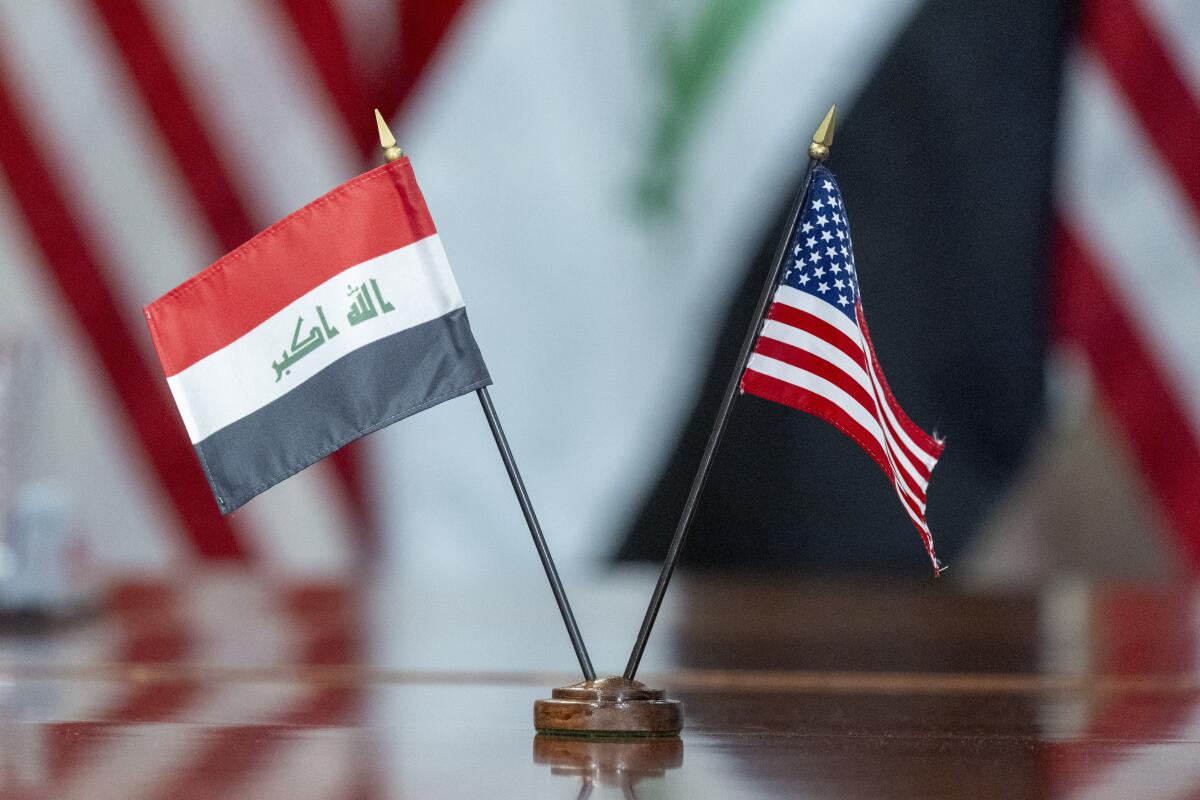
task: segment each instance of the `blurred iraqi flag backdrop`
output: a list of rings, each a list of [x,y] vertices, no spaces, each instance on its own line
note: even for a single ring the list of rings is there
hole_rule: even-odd
[[[402,568],[480,571],[531,560],[484,422],[470,402],[445,404],[273,489],[224,521],[217,514],[158,373],[137,309],[261,228],[378,161],[370,108],[378,104],[397,122],[486,346],[511,437],[559,560],[654,556],[664,548],[752,302],[748,302],[817,120],[832,101],[844,111],[833,158],[855,220],[855,242],[882,360],[912,416],[949,439],[930,511],[942,555],[951,565],[978,530],[1024,531],[1026,544],[1052,528],[1091,530],[1088,515],[1105,508],[1106,538],[1075,547],[1122,551],[1139,536],[1156,570],[1200,565],[1200,359],[1194,358],[1199,294],[1200,21],[1187,0],[1091,0],[1075,4],[938,0],[633,2],[298,0],[205,3],[92,0],[1,1],[0,21],[0,334],[47,337],[60,344],[35,410],[20,423],[34,455],[11,467],[14,482],[45,473],[65,482],[110,564],[156,568],[196,557],[232,558],[263,567],[338,573],[383,544]],[[859,454],[816,423],[750,399],[739,405],[688,548],[691,558],[718,563],[920,570],[922,557],[888,491]]]

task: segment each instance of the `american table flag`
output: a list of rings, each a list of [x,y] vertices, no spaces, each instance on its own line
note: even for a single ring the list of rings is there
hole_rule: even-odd
[[[777,288],[740,384],[743,391],[807,412],[828,422],[856,442],[879,466],[891,481],[905,511],[917,528],[936,574],[945,569],[936,557],[925,513],[929,477],[943,449],[943,443],[914,425],[893,396],[877,358],[865,320],[845,206],[833,173],[820,165],[814,169],[808,195],[789,242],[782,280]]]

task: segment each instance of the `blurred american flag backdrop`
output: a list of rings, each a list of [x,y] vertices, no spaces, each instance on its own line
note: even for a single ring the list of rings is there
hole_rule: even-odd
[[[59,430],[45,458],[69,477],[86,509],[87,524],[103,533],[105,549],[133,565],[156,566],[190,555],[340,569],[368,549],[374,524],[358,449],[351,446],[243,514],[223,520],[203,488],[197,467],[134,309],[296,207],[377,162],[371,106],[396,114],[459,10],[460,3],[312,2],[247,3],[65,2],[4,4],[0,118],[4,180],[2,251],[6,332],[51,337],[64,343],[63,375],[44,399]]]
[[[139,308],[269,224],[380,161],[371,108],[391,119],[420,179],[463,288],[511,435],[553,545],[567,566],[660,554],[695,458],[716,385],[732,358],[724,331],[744,328],[745,296],[803,163],[808,135],[832,100],[847,120],[832,161],[854,208],[860,277],[872,299],[872,326],[901,402],[949,441],[929,514],[944,559],[979,577],[1138,565],[1158,576],[1200,570],[1200,7],[1190,0],[1092,0],[1037,5],[926,0],[557,3],[550,0],[0,0],[0,337],[49,342],[44,378],[16,433],[31,443],[7,466],[14,482],[50,476],[69,489],[81,524],[107,568],[157,571],[217,558],[268,570],[343,575],[384,551],[402,570],[488,572],[501,563],[537,570],[485,427],[470,402],[451,403],[338,453],[223,518],[217,513],[154,358]],[[696,560],[822,568],[890,565],[919,571],[921,552],[862,457],[806,421],[746,402],[744,427],[734,423],[691,546]],[[820,488],[804,476],[826,451],[837,453]],[[761,445],[749,428],[770,430],[774,445]],[[749,460],[774,465],[737,478]],[[1106,514],[1102,541],[1088,520]]]

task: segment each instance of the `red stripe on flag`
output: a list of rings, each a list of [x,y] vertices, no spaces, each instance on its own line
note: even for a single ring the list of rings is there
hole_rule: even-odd
[[[899,452],[920,476],[928,480],[930,470],[913,455],[898,438],[894,429],[878,411],[875,396],[839,367],[810,352],[770,338],[764,334],[759,339],[755,347],[755,352],[805,371],[827,381],[850,396],[852,400],[862,407],[863,412],[876,420],[885,438],[890,440],[890,447],[894,457]],[[888,469],[894,480],[902,481],[904,485],[919,501],[924,502],[926,493],[903,465],[897,462],[895,472]],[[879,454],[887,460],[888,451],[881,449]],[[872,435],[863,429],[866,436]],[[790,402],[780,401],[790,406]],[[790,385],[786,380],[780,382]],[[746,387],[752,393],[758,393]],[[872,441],[878,441],[872,436]]]
[[[155,683],[134,686],[114,707],[92,711],[93,720],[57,723],[47,726],[48,771],[51,779],[47,795],[53,795],[62,788],[61,784],[84,770],[110,728],[131,723],[161,722],[174,718],[200,694],[200,686],[190,680],[163,684]],[[120,585],[111,592],[106,608],[113,625],[104,627],[122,640],[114,659],[117,664],[180,662],[193,655],[194,639],[186,619],[177,613],[179,605],[177,587],[158,584],[129,583]]]
[[[913,442],[915,449],[907,444],[897,427],[906,423],[911,427],[915,427],[899,407],[890,391],[885,379],[871,351],[872,361],[868,371],[873,378],[873,398],[871,412],[881,426],[892,450],[903,455],[909,466],[927,482],[931,477],[932,470],[920,456],[933,454],[923,453],[919,450],[920,444]],[[924,501],[925,493],[917,487],[905,469],[899,469],[907,485]],[[885,411],[885,405],[893,413],[889,416]],[[925,440],[929,438],[917,429]],[[869,339],[864,332],[864,337],[870,346]]]
[[[897,476],[879,442],[837,404],[817,394],[771,376],[747,369],[741,382],[744,390],[759,397],[803,411],[821,419],[833,426],[858,444],[880,467],[890,480],[910,520],[917,529],[928,554],[934,559],[931,539],[917,521],[925,519],[912,501],[896,485]]]
[[[742,388],[749,393],[806,412],[823,420],[837,429],[857,443],[880,467],[890,478],[895,479],[892,467],[877,439],[837,404],[819,395],[795,385],[747,368],[742,380]]]
[[[295,300],[350,267],[425,238],[436,232],[407,158],[401,158],[341,186],[270,227],[147,307],[146,315],[167,376],[173,375],[238,339]]]
[[[91,0],[142,99],[210,228],[224,250],[232,250],[252,237],[255,230],[250,214],[236,190],[229,171],[218,154],[168,52],[162,44],[162,37],[138,0]],[[354,531],[372,531],[372,526],[361,468],[357,442],[332,454],[331,461],[355,519]],[[368,539],[363,546],[365,550],[374,549],[374,543]]]
[[[293,743],[289,737],[275,735],[283,728],[328,728],[348,725],[359,721],[363,710],[364,691],[356,683],[341,685],[309,682],[309,690],[294,706],[258,723],[223,727],[208,738],[203,749],[182,768],[148,795],[175,800],[227,797],[265,773],[264,765],[282,749]],[[305,665],[354,664],[361,660],[364,650],[362,604],[351,590],[338,586],[296,586],[281,591],[280,605],[286,612],[286,630],[304,643],[295,660]]]
[[[858,344],[832,325],[805,311],[777,302],[769,309],[768,318],[793,328],[804,331],[836,347],[860,365],[866,374],[869,368],[866,355]],[[830,370],[843,376],[836,381],[825,374],[809,370],[834,383],[857,399],[867,412],[877,419],[895,449],[901,450],[915,471],[923,478],[929,479],[931,469],[905,445],[891,420],[878,409],[874,395],[833,365],[828,365]],[[914,441],[918,447],[930,440],[928,435],[915,426],[900,409],[880,372],[877,368],[874,373],[884,395],[883,402],[888,402],[897,421]],[[788,359],[800,358],[803,350],[795,348],[788,358],[772,355],[763,350],[764,344],[772,340],[764,334],[758,339],[756,351],[801,368],[808,369],[805,365]],[[919,497],[924,499],[926,493],[918,487],[907,471],[901,469],[901,480]],[[787,353],[772,345],[773,352]],[[929,453],[935,457],[941,452],[939,447],[935,453]],[[804,354],[828,364],[814,355]]]
[[[464,0],[442,0],[436,3],[425,0],[398,0],[399,31],[398,62],[390,74],[385,75],[385,83],[381,88],[384,93],[390,89],[394,93],[388,99],[393,113],[407,101],[460,16],[462,11],[469,3]]]
[[[1088,357],[1095,380],[1110,412],[1118,419],[1141,472],[1165,515],[1167,523],[1181,544],[1194,571],[1200,571],[1200,450],[1196,432],[1188,423],[1165,379],[1159,374],[1153,354],[1148,351],[1098,271],[1095,260],[1071,231],[1060,225],[1056,242],[1054,302],[1057,337],[1080,345]]]
[[[831,324],[814,315],[781,302],[773,302],[768,311],[767,318],[808,333],[827,342],[843,352],[866,370],[867,366],[864,353],[859,343],[855,341]]]
[[[852,379],[843,369],[808,351],[764,335],[759,338],[754,352],[790,365],[825,379],[848,394],[863,406],[868,413],[872,413],[875,405],[873,397],[860,383]]]
[[[1087,617],[1104,634],[1091,640],[1087,671],[1094,675],[1184,675],[1195,674],[1197,646],[1195,627],[1189,623],[1194,614],[1194,596],[1189,592],[1121,585],[1098,588],[1087,609]],[[1197,710],[1195,695],[1163,695],[1153,702],[1151,694],[1123,693],[1088,693],[1086,707],[1089,717],[1085,728],[1069,740],[1047,743],[1043,752],[1050,797],[1086,797],[1085,788],[1103,786],[1110,798],[1122,796],[1121,789],[1105,783],[1126,764],[1142,759],[1151,770],[1157,752],[1152,748],[1131,747],[1112,761],[1112,772],[1097,768],[1095,741],[1119,739],[1128,742],[1169,740]],[[1195,796],[1194,792],[1170,795],[1181,800]]]
[[[254,232],[254,225],[195,109],[151,21],[138,0],[90,0],[125,64],[177,166],[213,232],[226,250],[231,250],[250,238]]]
[[[926,503],[926,492],[917,484],[915,480],[899,461],[897,457],[898,445],[892,445],[887,452],[897,459],[893,471],[893,481],[902,482],[912,497],[921,503]],[[905,458],[911,465],[914,461],[913,457],[905,451]]]
[[[327,0],[280,0],[303,46],[345,123],[350,137],[368,158],[379,158],[375,126],[370,122],[372,105],[379,107],[386,118],[393,117],[410,96],[467,3],[462,0],[443,0],[431,3],[426,0],[397,0],[397,12],[399,41],[393,49],[395,60],[367,77],[356,68],[337,12]],[[334,452],[331,458],[363,523],[358,530],[364,541],[364,556],[378,549],[377,530],[370,517],[362,465],[362,440]]]
[[[12,99],[6,75],[0,74],[0,161],[32,237],[40,249],[49,274],[82,328],[107,376],[138,444],[157,476],[197,554],[219,558],[244,558],[247,554],[226,519],[219,514],[183,427],[162,382],[156,379],[136,343],[135,334],[119,311],[106,270],[98,261],[81,230],[74,221],[62,191],[47,168]]]
[[[1180,74],[1136,3],[1131,0],[1091,0],[1084,3],[1081,36],[1103,59],[1108,72],[1122,91],[1141,123],[1141,133],[1151,140],[1191,200],[1194,214],[1200,215],[1200,103]]]
[[[884,374],[872,341],[862,308],[860,303],[856,311],[860,329],[869,351],[872,372],[884,394],[884,398],[897,421],[916,445],[926,451],[927,456],[937,459],[944,450],[944,443],[939,442],[914,423],[903,410],[892,392]],[[919,468],[925,469],[922,463]]]
[[[463,0],[397,0],[395,14],[398,20],[397,41],[391,49],[394,59],[364,76],[352,56],[340,17],[330,0],[277,0],[288,17],[304,50],[346,125],[348,134],[368,158],[377,157],[378,149],[375,126],[370,122],[372,106],[378,107],[386,118],[394,116],[408,100],[468,3]]]
[[[886,420],[880,420],[875,400],[860,384],[839,368],[809,352],[764,336],[759,339],[755,352],[790,365],[822,378],[845,392],[879,423],[886,439],[891,439],[889,448],[896,458],[896,451],[902,451],[905,458],[922,477],[929,478],[923,464],[916,460],[898,439]],[[894,480],[901,481],[911,494],[921,502],[925,501],[926,493],[898,460],[892,473]],[[888,453],[885,449],[883,454],[886,459]]]
[[[367,100],[364,84],[356,73],[354,62],[351,56],[340,16],[330,0],[277,0],[288,18],[310,60],[321,79],[330,101],[341,117],[350,136],[364,153],[378,150],[376,127],[373,122],[372,107]]]

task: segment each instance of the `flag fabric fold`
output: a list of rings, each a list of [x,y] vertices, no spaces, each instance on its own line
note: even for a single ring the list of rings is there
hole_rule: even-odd
[[[468,323],[464,303],[407,157],[357,177],[286,217],[145,308],[146,319],[172,394],[222,513],[229,513],[260,493],[353,440],[393,422],[492,382]]]
[[[793,230],[782,276],[741,380],[742,391],[801,410],[827,421],[858,444],[875,461],[891,481],[902,506],[919,533],[936,573],[945,568],[937,559],[925,513],[928,482],[944,445],[912,422],[890,391],[870,338],[862,304],[846,212],[835,177],[824,165],[815,167],[804,208]]]

